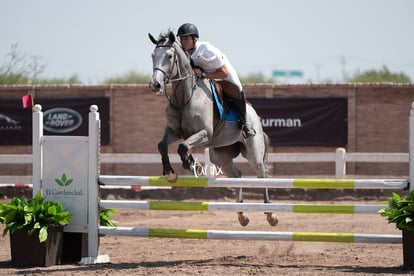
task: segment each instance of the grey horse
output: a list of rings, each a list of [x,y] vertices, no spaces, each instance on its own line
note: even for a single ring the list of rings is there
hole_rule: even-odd
[[[226,176],[234,178],[241,178],[241,171],[234,166],[233,160],[241,153],[243,157],[247,159],[259,178],[267,177],[266,166],[265,162],[269,137],[263,132],[259,116],[251,105],[247,105],[247,117],[256,131],[256,136],[244,138],[238,122],[222,120],[218,111],[214,106],[212,91],[208,80],[202,79],[196,79],[189,58],[176,41],[173,32],[169,31],[165,34],[161,34],[157,40],[152,35],[148,34],[150,39],[156,46],[152,54],[153,68],[153,74],[149,85],[152,91],[159,93],[166,92],[166,83],[171,82],[172,92],[167,96],[169,103],[166,110],[167,125],[162,139],[157,146],[162,158],[163,173],[169,182],[177,181],[177,176],[170,163],[168,152],[169,145],[179,140],[183,140],[178,147],[178,152],[184,169],[193,170],[196,162],[189,151],[194,148],[203,147],[209,147],[210,160],[215,166],[219,167]],[[249,222],[248,216],[238,211],[238,220],[242,226],[246,226]],[[276,215],[268,211],[266,220],[274,227],[278,222]],[[264,203],[270,203],[267,187],[264,191]],[[237,202],[243,202],[242,189],[240,187]]]

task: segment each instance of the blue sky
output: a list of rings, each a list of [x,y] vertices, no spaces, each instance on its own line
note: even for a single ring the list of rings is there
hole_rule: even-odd
[[[151,54],[153,47],[147,36],[148,31],[155,35],[170,29],[176,31],[182,23],[191,22],[198,26],[201,40],[209,41],[224,51],[240,75],[262,72],[266,77],[272,77],[272,70],[302,70],[305,77],[290,79],[290,83],[315,82],[327,80],[341,82],[344,75],[351,76],[356,72],[372,69],[379,70],[384,64],[393,72],[405,72],[414,83],[414,1],[408,0],[274,0],[238,1],[226,0],[193,1],[175,0],[166,1],[130,0],[73,0],[69,1],[51,0],[2,0],[0,12],[0,64],[4,64],[12,44],[17,44],[20,51],[28,57],[37,57],[40,64],[47,65],[41,77],[68,77],[75,73],[87,84],[95,84],[107,78],[122,75],[131,70],[150,75],[152,71]],[[281,78],[282,83],[288,81]]]

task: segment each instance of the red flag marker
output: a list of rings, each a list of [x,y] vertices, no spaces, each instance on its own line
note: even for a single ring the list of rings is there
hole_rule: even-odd
[[[29,94],[24,96],[23,95],[22,100],[23,108],[25,108],[30,107],[34,105],[34,102],[32,94]]]

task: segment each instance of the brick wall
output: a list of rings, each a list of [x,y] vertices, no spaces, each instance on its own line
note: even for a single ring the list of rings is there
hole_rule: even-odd
[[[254,84],[244,85],[248,98],[261,97],[277,98],[286,97],[346,97],[348,101],[348,144],[346,148],[347,152],[408,152],[408,118],[411,104],[414,100],[414,85],[382,84],[357,85],[353,84],[297,85]],[[102,147],[101,152],[106,153],[156,153],[158,143],[162,136],[165,123],[164,112],[167,102],[165,96],[155,96],[146,85],[109,85],[102,86],[0,86],[0,99],[19,99],[28,92],[33,93],[36,99],[43,98],[94,97],[105,96],[110,98],[110,116],[111,142],[109,146]],[[333,163],[288,163],[284,164],[278,163],[273,165],[271,172],[274,176],[287,175],[306,175],[333,174],[335,168]],[[347,174],[380,175],[408,175],[408,164],[366,164],[347,164]],[[160,175],[162,171],[161,164],[146,165],[142,164],[107,164],[102,166],[102,174],[156,175]],[[272,147],[271,152],[331,152],[336,149],[332,147]],[[30,175],[32,166],[3,165],[0,169],[0,174],[11,174],[10,171]],[[0,146],[0,153],[31,153],[31,146]],[[253,171],[246,165],[240,165],[245,175],[252,175]],[[180,175],[184,173],[180,165],[175,165],[175,169]],[[177,142],[170,147],[170,152],[175,153],[177,146]]]

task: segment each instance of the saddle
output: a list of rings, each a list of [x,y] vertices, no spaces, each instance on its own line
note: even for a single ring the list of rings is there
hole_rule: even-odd
[[[220,103],[225,109],[226,110],[228,109],[224,101],[223,90],[222,86],[216,81],[212,79],[209,80],[213,93],[216,93],[217,98]]]
[[[213,97],[213,106],[218,109],[220,115],[220,119],[218,125],[222,125],[223,121],[227,121],[240,122],[239,116],[237,110],[238,103],[242,98],[241,94],[237,86],[228,81],[217,81],[213,79],[208,79],[212,91]],[[193,60],[190,58],[190,62],[193,69],[198,68],[202,70],[202,68],[195,66]],[[215,129],[219,128],[216,125]]]
[[[229,97],[225,90],[223,89],[222,82],[213,80],[209,80],[213,96],[213,107],[217,108],[220,116],[220,120],[238,122],[239,118],[237,112],[237,108],[234,103],[235,99]],[[239,93],[237,87],[235,87],[237,92]]]
[[[227,81],[222,81],[210,80],[210,85],[214,86],[213,93],[215,89],[215,91],[217,95],[217,97],[221,105],[223,106],[225,113],[229,112],[233,110],[237,110],[237,106],[236,102],[241,100],[241,94],[237,86]]]

